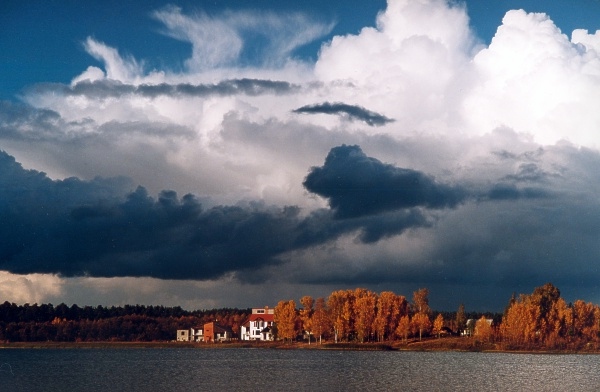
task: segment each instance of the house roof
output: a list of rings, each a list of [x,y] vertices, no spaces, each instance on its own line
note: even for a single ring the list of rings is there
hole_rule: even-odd
[[[274,321],[274,315],[272,314],[252,314],[248,317],[247,322],[260,320],[269,322]]]
[[[252,314],[248,316],[248,317],[242,324],[243,326],[248,327],[250,322],[255,321],[261,320],[267,322],[274,322],[274,315],[272,314]]]
[[[204,326],[204,330],[208,329],[205,327],[210,324],[212,324],[213,328],[213,332],[232,332],[232,329],[228,326],[226,326],[213,322],[209,323],[206,323]]]

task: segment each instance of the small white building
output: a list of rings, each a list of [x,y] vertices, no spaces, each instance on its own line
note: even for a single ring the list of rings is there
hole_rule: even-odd
[[[180,342],[184,342],[190,341],[190,330],[177,330],[176,337],[176,341]]]
[[[194,327],[187,330],[177,330],[176,341],[194,342],[202,342],[204,336],[203,331],[203,327]]]
[[[241,327],[240,334],[241,340],[252,340],[269,341],[274,339],[274,310],[267,307],[263,308],[253,308],[252,313],[244,322]]]
[[[203,327],[196,327],[190,329],[190,341],[199,342],[203,341],[203,336],[204,338],[203,331]]]

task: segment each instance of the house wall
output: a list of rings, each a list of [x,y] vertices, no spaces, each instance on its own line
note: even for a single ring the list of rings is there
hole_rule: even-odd
[[[214,323],[208,323],[204,325],[204,332],[203,341],[206,342],[213,342],[214,340]]]
[[[253,308],[252,310],[252,314],[274,314],[274,309],[270,308],[267,306],[263,307],[265,308]]]
[[[190,340],[192,341],[199,342],[203,341],[203,329],[201,328],[192,328],[190,331]]]
[[[232,333],[226,329],[213,322],[204,325],[204,330],[203,341],[206,342],[224,341],[228,341],[232,339]]]
[[[177,330],[176,339],[178,341],[189,341],[190,339],[190,331],[188,330]]]

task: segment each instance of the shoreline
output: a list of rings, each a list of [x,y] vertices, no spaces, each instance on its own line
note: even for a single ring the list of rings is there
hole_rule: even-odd
[[[0,349],[153,349],[164,349],[168,348],[189,349],[273,349],[296,350],[326,350],[349,351],[401,351],[424,352],[467,352],[558,355],[588,354],[599,355],[600,351],[594,347],[563,349],[535,348],[507,349],[493,343],[481,343],[469,338],[447,338],[437,339],[433,338],[421,341],[370,343],[326,342],[322,344],[301,342],[234,342],[212,343],[164,341],[150,342],[117,342],[109,341],[87,342],[0,342]]]

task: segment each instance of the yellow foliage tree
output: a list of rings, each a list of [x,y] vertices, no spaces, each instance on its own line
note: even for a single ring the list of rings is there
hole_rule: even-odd
[[[290,300],[288,301],[280,301],[274,309],[274,320],[276,325],[278,338],[293,340],[296,335],[296,305],[294,300]]]
[[[315,301],[315,307],[312,318],[312,326],[313,330],[317,335],[319,339],[319,343],[321,343],[323,334],[329,331],[331,327],[331,325],[329,321],[329,317],[324,298],[320,297]]]
[[[413,328],[419,335],[419,340],[423,339],[422,338],[423,334],[428,334],[432,326],[429,316],[425,313],[418,313],[413,316],[411,321]]]
[[[411,322],[410,324],[410,319],[408,315],[405,315],[400,318],[398,325],[395,331],[396,335],[402,338],[406,341],[410,332]]]
[[[376,311],[377,295],[373,292],[366,290],[357,291],[355,294],[355,321],[354,323],[357,337],[360,342],[363,342],[369,339],[373,330]]]
[[[304,296],[299,300],[303,307],[300,311],[300,316],[302,323],[302,328],[307,332],[310,346],[310,338],[312,331],[312,323],[313,311],[314,299],[310,296]]]
[[[413,307],[415,313],[420,313],[429,315],[431,312],[429,305],[429,290],[425,287],[413,292]]]
[[[396,310],[394,304],[397,295],[390,291],[380,292],[377,302],[377,312],[374,323],[374,329],[377,335],[377,341],[385,341],[392,329],[390,329],[392,320],[397,317]]]
[[[342,289],[331,293],[327,301],[327,306],[329,310],[330,320],[334,333],[334,338],[336,343],[348,334],[349,330],[349,326],[344,316],[347,311],[347,301],[348,293]]]
[[[436,318],[433,323],[433,328],[432,333],[438,337],[439,339],[441,333],[444,326],[444,319],[441,313],[436,317]]]
[[[490,341],[493,335],[493,331],[491,323],[486,317],[482,315],[480,319],[478,319],[475,326],[475,330],[474,334],[479,340],[484,341]]]

